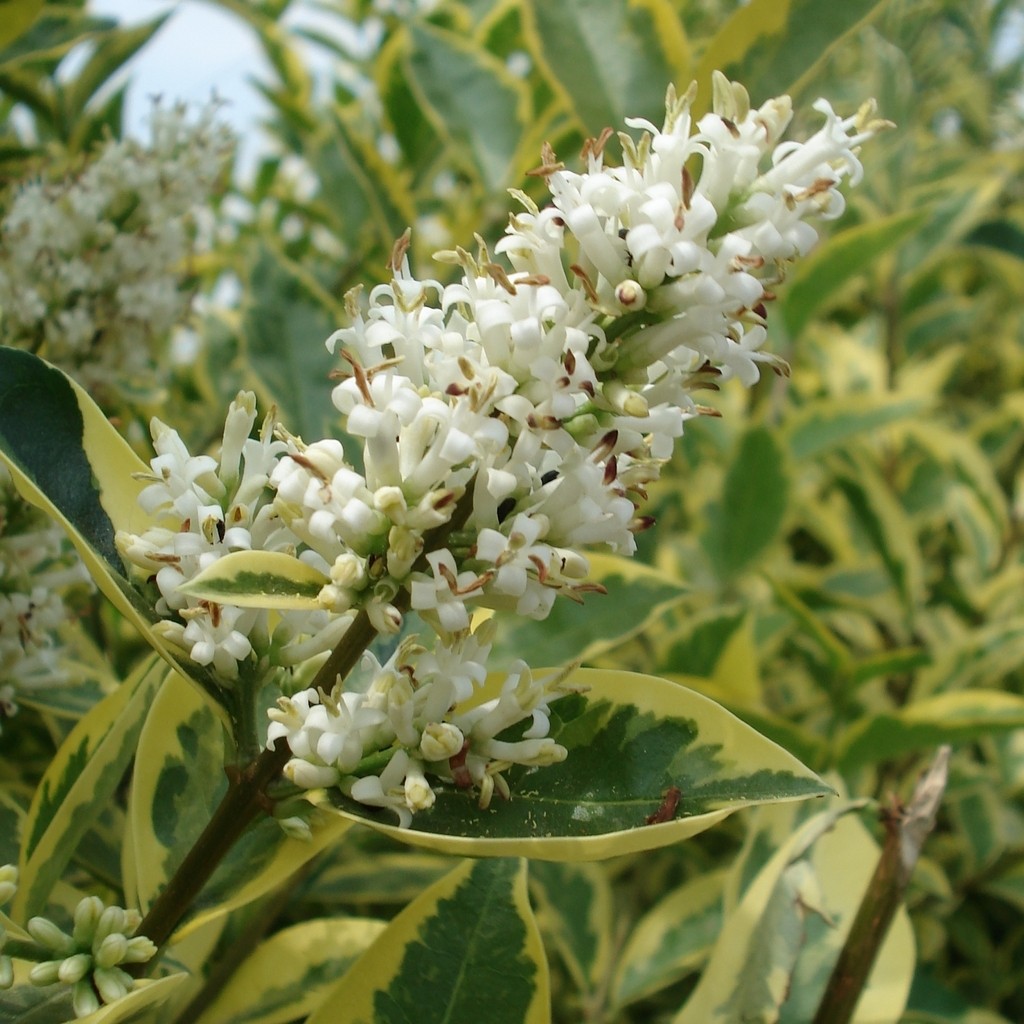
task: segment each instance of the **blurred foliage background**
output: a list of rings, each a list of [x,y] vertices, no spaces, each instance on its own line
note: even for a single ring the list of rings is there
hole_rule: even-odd
[[[164,388],[110,409],[137,442],[154,411],[201,443],[238,387],[254,387],[296,433],[313,439],[333,430],[324,338],[344,322],[344,291],[384,280],[392,242],[411,225],[413,267],[441,278],[452,269],[429,262],[433,251],[501,236],[512,186],[540,197],[541,181],[526,177],[546,140],[569,163],[586,137],[633,114],[660,122],[666,82],[699,81],[704,108],[712,68],[746,85],[755,103],[788,91],[798,112],[797,137],[816,128],[815,97],[848,114],[870,95],[896,127],[864,152],[865,176],[830,235],[781,287],[769,319],[770,346],[794,367],[788,381],[768,374],[750,394],[728,387],[707,400],[724,414],[690,423],[673,465],[650,498],[658,526],[643,536],[641,571],[612,597],[562,609],[554,622],[516,626],[501,641],[539,665],[574,658],[676,678],[715,698],[856,798],[904,794],[932,749],[947,741],[955,746],[947,797],[908,897],[916,954],[899,961],[913,976],[904,1022],[1024,1021],[1024,556],[1024,18],[1013,0],[751,0],[443,0],[431,5],[324,0],[315,32],[284,29],[289,0],[215,0],[257,35],[274,71],[258,84],[270,107],[255,173],[227,177],[211,210],[209,240],[185,275],[198,296],[188,328],[198,355],[192,363],[161,355]],[[705,967],[737,887],[798,824],[792,812],[737,816],[681,846],[599,866],[532,865],[530,874],[552,965],[556,1021],[669,1021]],[[76,174],[100,139],[122,135],[125,87],[117,72],[160,30],[162,19],[125,29],[73,2],[40,4],[26,32],[0,17],[0,207],[32,176]],[[387,919],[447,865],[367,836],[323,857],[287,901],[250,910],[268,936],[311,915],[351,910]],[[69,692],[42,695],[2,738],[20,758],[17,778],[5,757],[4,818],[16,823],[48,753],[89,701]],[[130,664],[133,643],[102,608],[84,608],[79,621],[116,664]],[[78,856],[78,868],[103,875],[117,823],[99,823]],[[332,75],[315,80],[302,57],[306,45],[330,52]],[[242,915],[219,941],[236,942],[251,920]],[[78,52],[74,75],[59,71]]]

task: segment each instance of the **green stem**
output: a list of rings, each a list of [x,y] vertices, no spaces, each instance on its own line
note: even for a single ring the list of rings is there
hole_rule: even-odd
[[[40,945],[35,942],[8,938],[2,949],[2,955],[36,963],[63,959],[67,954],[61,954]]]

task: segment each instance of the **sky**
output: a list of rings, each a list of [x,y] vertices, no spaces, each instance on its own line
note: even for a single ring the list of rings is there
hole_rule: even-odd
[[[239,132],[244,160],[260,148],[256,124],[265,107],[261,96],[251,84],[251,77],[262,77],[268,67],[253,33],[239,20],[209,4],[187,0],[90,0],[90,10],[99,15],[111,16],[126,24],[136,24],[172,9],[172,17],[133,60],[128,69],[132,80],[127,103],[127,128],[130,133],[146,137],[145,122],[153,95],[170,102],[181,100],[201,106],[215,94],[227,102],[221,115]]]

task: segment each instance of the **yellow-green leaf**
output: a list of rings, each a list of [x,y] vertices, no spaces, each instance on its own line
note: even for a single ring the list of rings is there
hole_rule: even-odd
[[[412,22],[409,27],[409,48],[406,64],[410,87],[420,98],[423,109],[430,116],[439,135],[448,140],[456,152],[469,156],[486,187],[493,190],[512,183],[513,164],[523,127],[527,121],[528,95],[523,82],[510,74],[501,61],[471,44],[462,36],[422,22]]]
[[[44,0],[0,0],[0,49],[6,47],[24,33],[29,28],[39,15],[43,7]]]
[[[566,685],[586,691],[562,697],[551,704],[551,735],[569,750],[564,762],[532,771],[513,767],[507,774],[513,794],[510,801],[493,800],[488,810],[480,810],[469,792],[439,785],[434,807],[415,815],[410,829],[398,829],[390,812],[372,810],[332,789],[328,798],[340,814],[369,824],[403,842],[465,856],[525,856],[549,860],[594,860],[668,845],[699,833],[741,807],[825,795],[832,790],[792,756],[703,695],[663,679],[624,671],[579,669],[566,680]],[[672,802],[673,789],[680,791],[669,820],[648,825],[646,820]],[[494,677],[478,697],[487,700],[500,692],[501,678]]]
[[[734,10],[708,45],[698,66],[696,76],[700,89],[695,107],[701,112],[710,105],[712,71],[719,70],[746,86],[755,105],[785,92],[795,92],[827,58],[848,34],[863,25],[886,5],[886,0],[846,0],[842,3],[823,4],[818,0],[751,0]]]
[[[385,922],[366,918],[327,918],[307,921],[276,933],[254,950],[199,1020],[200,1024],[283,1024],[303,1018],[317,1009],[331,987],[387,926]]]
[[[1024,696],[994,690],[973,689],[946,693],[916,701],[890,712],[881,712],[856,720],[841,737],[837,756],[839,764],[848,769],[862,764],[894,757],[911,751],[932,748],[945,743],[954,744],[968,743],[983,736],[1024,728]]]
[[[532,664],[563,665],[575,660],[589,661],[644,629],[659,615],[686,595],[686,589],[677,578],[633,559],[608,554],[588,553],[591,580],[602,584],[609,593],[588,593],[582,605],[566,599],[556,601],[547,619],[540,621],[511,616],[498,618],[498,635],[492,651],[492,664],[507,664],[527,653]]]
[[[635,926],[620,955],[611,986],[611,1000],[617,1009],[670,985],[696,970],[706,959],[722,927],[722,890],[726,871],[722,870],[704,872],[665,895]]]
[[[848,397],[830,396],[826,399],[810,402],[787,415],[780,433],[794,459],[812,458],[840,446],[845,442],[861,434],[877,430],[891,423],[909,418],[921,409],[923,403],[919,400],[866,393],[859,393]]]
[[[608,876],[601,866],[587,863],[565,863],[534,861],[530,867],[530,889],[534,897],[540,929],[562,960],[584,1002],[597,998],[604,988],[611,965],[615,932],[615,906]]]
[[[72,730],[48,766],[38,786],[23,831],[18,891],[13,906],[14,916],[23,920],[41,912],[52,888],[75,851],[77,843],[94,823],[101,809],[110,801],[135,753],[145,716],[159,685],[169,670],[152,655],[116,690],[94,707]]]
[[[831,239],[809,258],[800,262],[796,271],[788,278],[782,302],[783,317],[791,337],[796,340],[813,317],[832,300],[839,300],[843,294],[843,286],[857,274],[876,267],[883,254],[911,236],[929,216],[925,211],[909,211],[882,218],[873,218],[869,223],[848,229]]]
[[[226,789],[224,736],[222,726],[207,703],[181,677],[171,677],[152,703],[140,740],[129,807],[128,826],[136,893],[129,893],[145,911],[194,843]],[[231,850],[196,901],[174,937],[180,939],[213,918],[245,904],[274,889],[346,830],[349,824],[318,815],[311,842],[288,838],[273,819],[262,818],[249,828]]]
[[[243,607],[267,609],[318,609],[317,594],[331,580],[317,569],[291,555],[281,552],[259,551],[236,551],[221,557],[193,578],[179,587],[181,591],[196,598]]]
[[[525,861],[499,859],[463,862],[404,909],[354,965],[305,1024],[405,1024],[411,1020],[419,1024],[547,1024],[550,1020],[548,972],[540,935],[529,904]]]
[[[0,463],[6,464],[17,489],[26,500],[47,512],[66,532],[100,590],[168,662],[216,699],[220,684],[213,674],[190,660],[152,629],[155,613],[129,580],[113,539],[118,529],[140,534],[154,523],[137,502],[151,469],[140,460],[85,391],[68,376],[29,353],[0,346]]]

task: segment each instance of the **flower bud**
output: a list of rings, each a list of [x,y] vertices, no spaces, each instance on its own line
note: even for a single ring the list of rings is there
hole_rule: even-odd
[[[62,983],[72,985],[86,976],[92,966],[92,957],[86,953],[79,953],[65,959],[60,965],[58,972],[58,978]]]
[[[32,917],[27,924],[27,929],[31,936],[41,945],[60,954],[71,954],[75,948],[75,944],[71,937],[46,918],[40,917]]]
[[[59,972],[63,961],[57,960],[36,963],[29,972],[29,983],[40,987],[57,983],[59,979]]]
[[[89,896],[79,901],[74,914],[73,940],[77,946],[91,946],[93,941],[97,925],[104,909],[104,905],[101,899],[95,896]]]
[[[313,838],[311,829],[308,823],[303,818],[296,816],[281,819],[277,819],[277,823],[287,837],[305,842],[310,842]]]
[[[0,991],[8,989],[13,985],[14,977],[12,961],[10,957],[0,955]]]
[[[122,963],[140,963],[149,961],[157,952],[157,946],[152,940],[145,936],[136,936],[128,940],[126,952],[122,958]]]
[[[408,770],[404,784],[404,791],[406,804],[411,811],[425,810],[433,806],[435,801],[435,795],[423,773],[414,763]]]
[[[11,899],[17,890],[18,873],[17,866],[7,864],[0,866],[0,906]]]
[[[420,753],[427,762],[446,761],[457,754],[463,747],[465,740],[462,731],[452,723],[444,722],[429,723],[424,729],[420,741]]]
[[[72,997],[73,1008],[77,1018],[81,1018],[97,1011],[100,1007],[100,1003],[90,980],[84,979],[79,981],[74,985]]]
[[[107,906],[99,917],[93,936],[92,943],[93,948],[97,949],[106,937],[114,933],[122,933],[127,930],[127,923],[125,911],[117,906]]]
[[[104,1003],[112,1003],[125,996],[131,989],[133,983],[131,977],[117,967],[111,968],[99,968],[94,971],[92,976],[94,984]]]
[[[106,936],[95,950],[95,962],[98,968],[110,968],[115,966],[123,960],[128,948],[128,939],[121,933],[115,933]]]
[[[645,291],[638,282],[628,279],[621,282],[615,289],[615,299],[624,310],[631,311],[643,309],[646,304],[647,296]]]
[[[309,789],[315,789],[328,787],[337,783],[340,778],[340,774],[336,768],[329,766],[315,765],[307,761],[297,758],[293,758],[284,766],[283,775],[300,788]]]

